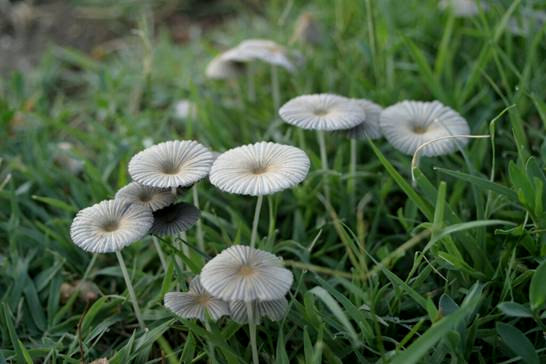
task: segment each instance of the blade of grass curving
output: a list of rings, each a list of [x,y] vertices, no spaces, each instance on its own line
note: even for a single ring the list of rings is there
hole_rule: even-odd
[[[420,294],[402,280],[395,274],[386,268],[383,267],[381,270],[387,277],[395,287],[399,287],[404,291],[420,306],[428,313],[431,320],[436,317],[438,313],[434,306],[431,307],[426,299]]]
[[[453,32],[455,21],[455,15],[453,12],[449,12],[448,16],[440,44],[439,49],[437,53],[434,65],[434,75],[437,80],[439,80],[441,76],[447,61],[449,52],[454,50],[452,46],[451,39]]]
[[[481,72],[485,69],[490,60],[493,50],[493,44],[497,43],[505,28],[508,21],[512,14],[519,5],[522,0],[514,0],[509,8],[504,14],[494,30],[494,34],[491,34],[492,38],[489,42],[486,42],[475,62],[474,62],[469,76],[466,80],[462,93],[458,99],[461,105],[465,103],[472,94],[479,81]]]
[[[416,45],[411,39],[405,36],[402,36],[403,41],[409,49],[412,56],[414,60],[417,64],[421,77],[425,80],[424,84],[427,85],[434,96],[441,101],[447,102],[446,98],[446,94],[442,86],[438,80],[435,76],[424,54]]]
[[[478,220],[474,221],[451,225],[442,229],[435,237],[430,240],[423,250],[423,253],[427,251],[437,242],[443,238],[454,233],[470,229],[495,225],[502,225],[517,226],[517,224],[509,221],[503,220]]]
[[[382,164],[389,174],[395,181],[405,194],[416,204],[419,209],[425,216],[431,222],[433,218],[433,211],[431,207],[411,186],[398,172],[391,163],[387,160],[383,154],[377,147],[369,138],[368,141],[372,149]]]
[[[539,265],[535,271],[531,280],[529,291],[529,297],[532,309],[537,310],[546,304],[546,260]]]
[[[358,346],[360,342],[357,334],[344,312],[339,305],[330,294],[322,287],[317,286],[307,292],[314,295],[320,299],[328,308],[331,312],[338,320],[343,326],[346,330],[353,343],[353,345]]]
[[[468,315],[472,313],[477,306],[481,298],[482,292],[482,288],[479,284],[475,284],[459,309],[434,324],[421,336],[406,349],[395,356],[389,364],[409,364],[418,363],[421,359],[439,340],[465,320]]]
[[[519,330],[510,324],[506,324],[501,322],[496,322],[496,330],[499,335],[508,348],[522,359],[525,364],[539,364],[540,360],[533,345],[527,337]]]
[[[511,189],[500,184],[491,181],[485,178],[472,175],[462,172],[447,169],[439,167],[434,167],[434,170],[439,172],[465,181],[474,185],[479,188],[483,190],[492,191],[500,194],[508,198],[513,202],[517,202],[517,194]]]
[[[1,305],[3,313],[3,321],[4,327],[6,327],[8,332],[9,338],[14,349],[18,363],[25,363],[25,354],[19,345],[19,339],[18,339],[7,303],[3,302],[2,301]]]

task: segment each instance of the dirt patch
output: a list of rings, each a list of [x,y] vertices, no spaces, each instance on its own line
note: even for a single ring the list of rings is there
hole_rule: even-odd
[[[18,1],[0,0],[0,75],[15,70],[26,72],[38,63],[44,51],[51,45],[69,47],[88,52],[105,43],[129,35],[136,26],[138,15],[143,9],[112,6],[95,7],[76,5],[70,1]],[[153,16],[155,26],[168,28],[175,42],[184,42],[191,38],[188,31],[197,28],[201,31],[220,24],[227,18],[234,14],[235,10],[225,2],[214,0],[189,1],[184,7],[177,6],[177,2],[166,2],[156,8],[148,9]]]

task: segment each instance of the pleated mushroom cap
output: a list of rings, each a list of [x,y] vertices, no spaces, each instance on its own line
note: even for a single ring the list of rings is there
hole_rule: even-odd
[[[271,301],[282,298],[289,290],[293,281],[293,274],[282,265],[282,259],[268,252],[241,245],[235,245],[226,249],[207,263],[203,268],[200,276],[203,287],[212,295],[227,301],[243,301],[248,302],[257,300],[262,301]]]
[[[271,301],[255,301],[250,304],[253,305],[253,311],[256,323],[259,324],[262,318],[266,317],[273,321],[279,321],[286,315],[288,308],[288,303],[285,297]],[[244,324],[248,323],[248,315],[246,303],[243,301],[231,301],[229,306],[231,317],[234,321],[240,324]]]
[[[202,321],[206,321],[206,313],[207,311],[212,320],[217,320],[221,317],[230,313],[228,303],[212,296],[201,286],[199,275],[192,279],[188,292],[167,292],[164,298],[164,306],[177,315],[185,319],[198,319]]]
[[[403,153],[413,155],[417,149],[421,145],[439,138],[457,135],[468,135],[470,130],[466,120],[453,110],[437,101],[430,102],[412,101],[402,101],[383,110],[380,119],[380,125],[384,135],[392,146]],[[435,141],[421,149],[422,154],[426,156],[437,156],[451,153],[457,149],[457,142],[462,146],[468,142],[468,138],[449,138]]]
[[[245,63],[249,60],[239,60],[232,55],[234,54],[233,50],[230,50],[212,59],[207,66],[205,74],[208,78],[220,80],[230,79],[234,79],[240,76],[245,73],[246,66]]]
[[[265,39],[249,39],[241,42],[236,48],[243,55],[248,58],[262,61],[271,64],[279,66],[291,72],[295,70],[296,66],[290,58],[286,48],[273,41]]]
[[[103,201],[92,206],[79,211],[71,224],[70,234],[74,243],[84,250],[93,253],[103,253],[119,251],[126,246],[144,237],[152,225],[153,218],[151,209],[141,205],[136,204],[132,204],[124,200],[115,199]]]
[[[355,100],[356,104],[363,108],[365,114],[365,118],[363,122],[352,128],[345,130],[344,131],[349,138],[362,139],[367,138],[373,139],[377,139],[382,137],[381,129],[379,123],[380,119],[380,115],[382,111],[382,107],[371,101],[364,99]]]
[[[304,95],[291,99],[280,108],[279,114],[282,119],[289,124],[305,129],[309,129],[329,131],[342,130],[352,128],[363,122],[366,117],[365,110],[352,100],[338,95],[330,94],[315,94],[311,95]]]
[[[167,141],[150,147],[136,154],[129,162],[129,173],[134,181],[146,186],[161,188],[183,187],[194,183],[207,176],[213,159],[211,152],[204,146],[194,141]]]
[[[269,142],[259,142],[259,143],[242,146],[229,150],[217,157],[211,169],[209,178],[211,183],[221,190],[231,193],[256,196],[271,194],[294,186],[304,180],[309,170],[310,162],[305,152],[295,147]]]
[[[173,203],[176,197],[169,189],[164,189],[145,186],[135,182],[131,182],[118,191],[115,196],[116,199],[124,199],[129,202],[142,205],[149,208],[153,211],[163,208]]]
[[[438,4],[439,8],[443,10],[451,9],[456,16],[461,17],[471,17],[479,14],[479,8],[476,0],[441,0]],[[483,10],[487,9],[487,6],[483,0],[481,3]]]
[[[149,232],[154,235],[161,236],[172,236],[188,230],[196,223],[200,216],[200,210],[193,205],[184,202],[180,202],[160,209],[153,212],[153,224]]]

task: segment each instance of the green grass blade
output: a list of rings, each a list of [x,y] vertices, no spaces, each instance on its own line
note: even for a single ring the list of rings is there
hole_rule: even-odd
[[[459,309],[439,321],[433,325],[421,336],[406,349],[395,356],[390,363],[393,364],[409,364],[418,363],[425,354],[443,337],[450,331],[464,321],[467,316],[472,313],[478,304],[481,298],[481,286],[475,285]]]

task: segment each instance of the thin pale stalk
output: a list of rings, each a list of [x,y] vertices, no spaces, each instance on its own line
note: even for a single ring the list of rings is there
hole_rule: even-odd
[[[267,240],[268,244],[271,244],[273,240],[275,232],[276,213],[276,209],[274,207],[274,197],[270,195],[268,197],[269,219],[268,237]]]
[[[152,239],[153,239],[153,243],[160,260],[164,272],[167,272],[167,264],[165,258],[158,240],[156,236],[153,236]]]
[[[199,249],[204,252],[205,250],[204,239],[203,228],[202,224],[201,219],[198,219],[196,225],[197,244]],[[197,188],[197,185],[194,185],[192,189],[193,191],[193,201],[195,206],[199,209],[199,200]]]
[[[319,130],[318,129],[317,134],[320,151],[321,161],[323,173],[325,174],[324,179],[324,183],[323,183],[325,195],[328,202],[330,202],[330,188],[329,183],[330,181],[328,173],[329,171],[326,150],[324,135],[323,131]]]
[[[134,311],[138,322],[141,329],[146,330],[147,329],[142,318],[141,312],[138,303],[136,295],[129,276],[125,263],[120,251],[116,251],[116,256],[118,260],[125,282],[129,293],[130,298],[132,302]]]
[[[251,302],[246,302],[245,305],[246,305],[248,320],[250,337],[252,352],[253,364],[259,364],[259,359],[257,347],[256,336],[256,324],[254,316],[254,311],[253,306]]]
[[[263,200],[263,196],[259,195],[257,199],[252,227],[251,239],[250,246],[253,248],[255,248],[258,233],[257,231],[260,213]]]
[[[278,75],[278,70],[276,65],[272,65],[271,72],[271,79],[272,95],[274,111],[274,114],[276,114],[280,106],[280,91]]]

